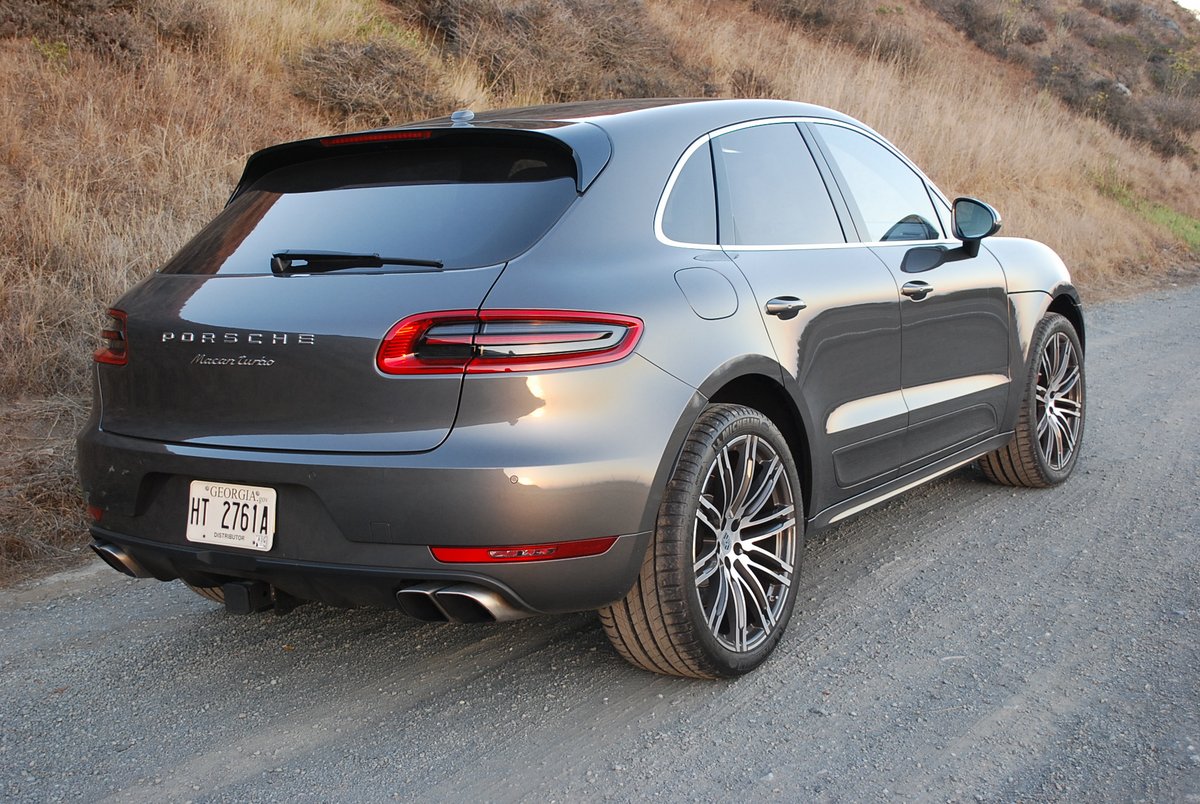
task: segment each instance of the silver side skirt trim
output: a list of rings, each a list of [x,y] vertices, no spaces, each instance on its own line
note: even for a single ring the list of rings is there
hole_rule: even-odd
[[[834,523],[874,506],[902,493],[957,469],[975,460],[977,456],[972,457],[961,461],[908,484],[888,491],[875,498],[859,504],[835,515],[829,520],[830,524]]]
[[[962,467],[982,456],[1009,443],[1013,437],[1013,431],[1006,431],[977,442],[954,453],[857,495],[824,508],[809,518],[807,524],[809,528],[818,529],[844,519]]]

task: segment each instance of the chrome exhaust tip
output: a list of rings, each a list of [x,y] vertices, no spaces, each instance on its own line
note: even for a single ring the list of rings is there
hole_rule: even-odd
[[[533,614],[517,608],[496,592],[473,584],[457,584],[440,590],[434,594],[435,601],[449,617],[458,622],[503,622],[529,617]]]
[[[396,594],[397,602],[405,614],[426,622],[482,623],[509,621],[529,617],[533,614],[514,606],[500,594],[480,586],[466,583],[447,585],[436,582],[424,582],[400,589]]]
[[[133,578],[152,578],[152,574],[143,567],[122,548],[112,544],[101,542],[93,542],[89,547],[108,565],[119,572]]]
[[[448,617],[435,602],[433,593],[442,586],[436,583],[422,583],[401,589],[396,592],[396,599],[401,609],[406,615],[425,622],[449,622]]]

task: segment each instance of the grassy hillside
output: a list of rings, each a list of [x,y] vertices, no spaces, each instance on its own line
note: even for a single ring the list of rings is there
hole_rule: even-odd
[[[153,269],[220,208],[249,152],[280,140],[409,120],[454,110],[597,97],[667,96],[771,96],[808,100],[842,109],[877,128],[918,161],[947,192],[977,195],[995,204],[1006,217],[1006,233],[1040,238],[1059,250],[1093,300],[1194,265],[1200,246],[1200,112],[1200,22],[1168,1],[979,0],[481,0],[0,0],[0,308],[8,348],[0,352],[0,431],[8,448],[0,459],[0,560],[54,551],[51,531],[76,536],[67,430],[78,417],[101,308]]]

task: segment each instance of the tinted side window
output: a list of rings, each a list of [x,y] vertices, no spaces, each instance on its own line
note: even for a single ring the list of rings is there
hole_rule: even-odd
[[[865,241],[930,240],[943,238],[938,219],[923,180],[891,151],[863,134],[840,126],[819,124],[814,126],[831,154],[852,198],[847,200],[855,205],[868,230],[863,234]]]
[[[695,151],[679,173],[663,213],[662,229],[665,236],[677,242],[699,244],[717,244],[717,220],[715,191],[710,148],[707,143]]]
[[[745,128],[713,139],[713,154],[717,171],[720,241],[724,245],[784,245],[844,243],[845,239],[826,186],[797,127],[790,122]]]

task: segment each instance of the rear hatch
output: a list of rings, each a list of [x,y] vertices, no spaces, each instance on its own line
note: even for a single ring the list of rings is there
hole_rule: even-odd
[[[345,136],[278,147],[253,157],[231,203],[157,273],[141,283],[115,305],[126,319],[122,359],[97,364],[104,431],[169,442],[263,449],[352,452],[408,452],[434,449],[447,436],[455,419],[463,374],[455,370],[388,374],[376,363],[381,343],[397,322],[423,312],[477,310],[507,261],[531,247],[577,198],[576,163],[569,147],[549,136],[524,132],[447,130]]]

